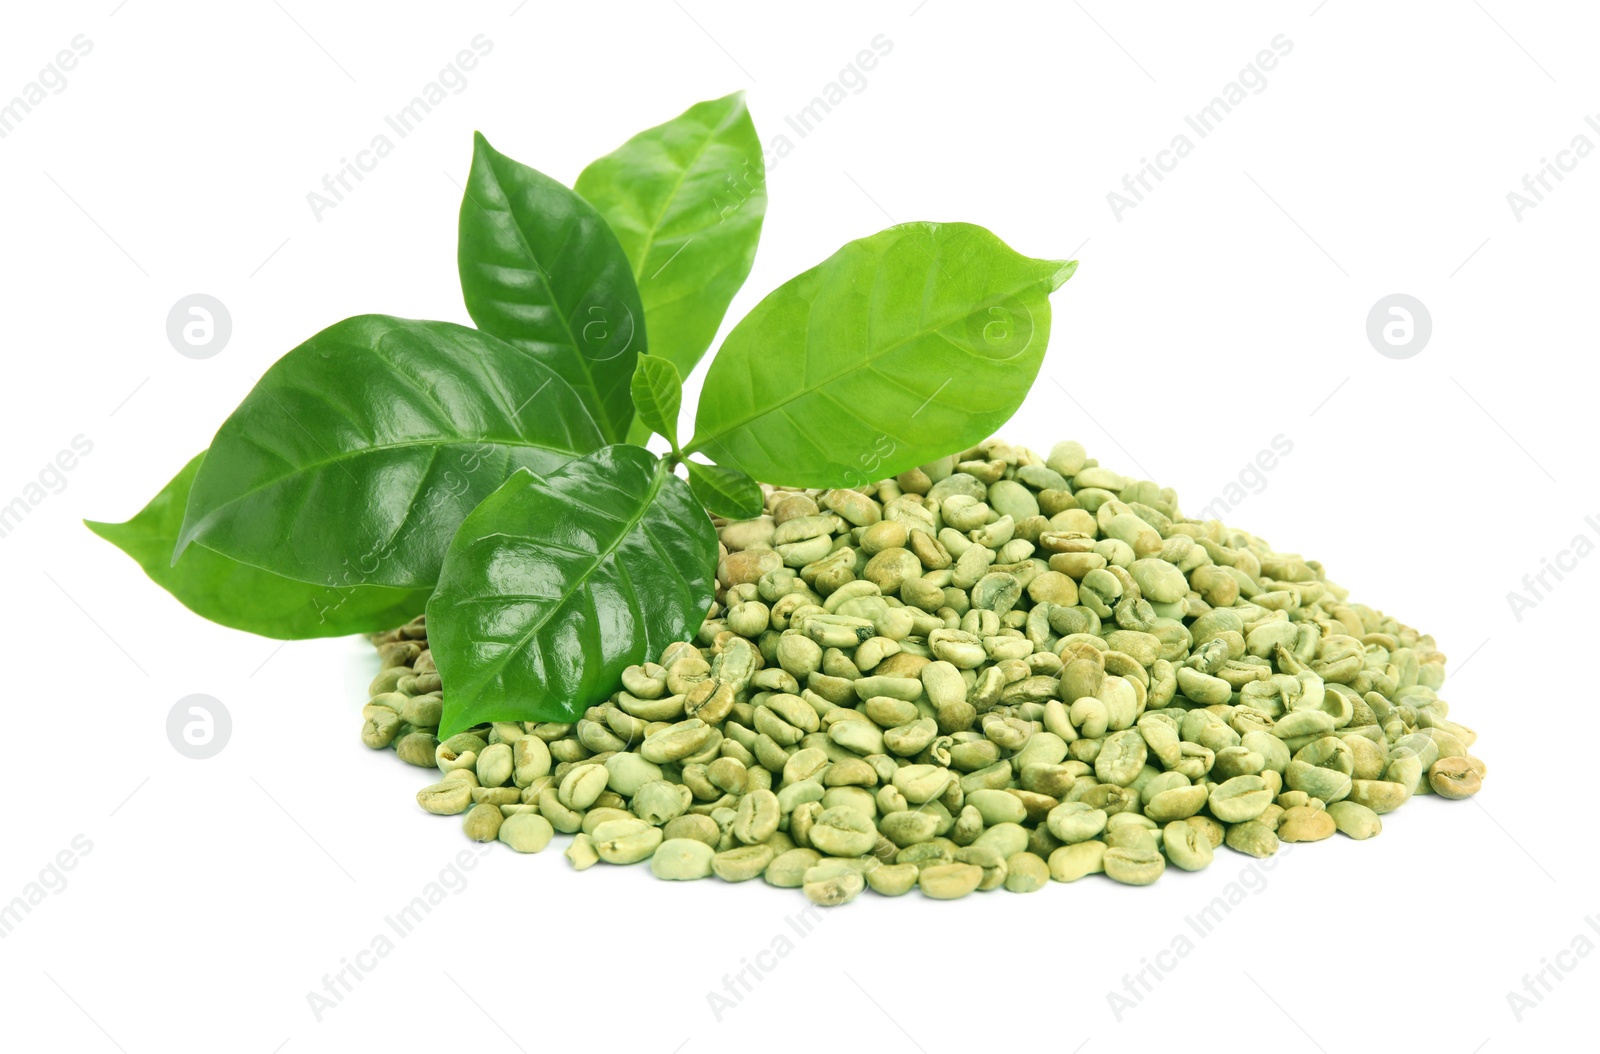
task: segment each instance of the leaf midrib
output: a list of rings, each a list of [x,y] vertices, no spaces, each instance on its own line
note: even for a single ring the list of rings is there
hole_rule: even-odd
[[[195,543],[201,530],[223,510],[230,508],[260,493],[295,477],[375,453],[426,447],[440,447],[483,441],[464,436],[448,441],[418,440],[367,446],[337,454],[328,458],[297,465],[290,471],[261,482],[211,509],[202,520],[198,522],[189,537],[189,543]],[[494,440],[491,445],[545,450],[577,457],[583,452],[541,443]],[[180,530],[180,540],[185,532]]]
[[[646,232],[645,242],[634,275],[636,283],[640,282],[646,262],[653,248],[663,220],[683,186],[689,173],[701,159],[717,135],[725,126],[725,122],[714,128],[707,127],[707,133],[690,161],[682,167],[672,189],[667,196],[661,209]]]
[[[490,147],[491,153],[488,166],[506,203],[506,212],[512,218],[511,226],[518,242],[534,264],[552,309],[556,314],[563,330],[569,338],[567,345],[571,350],[589,389],[593,393],[596,409],[607,417],[611,417],[587,357],[578,346],[578,334],[573,331],[571,322],[560,302],[550,276],[550,272],[527,239],[516,211],[512,194],[507,192],[506,185],[496,161],[504,157]],[[607,439],[621,438],[612,434],[614,423],[608,420],[604,432]],[[575,225],[582,223],[582,216],[574,216]]]
[[[926,329],[922,329],[867,355],[814,384],[782,399],[759,408],[750,414],[703,437],[695,436],[687,450],[704,453],[704,445],[726,437],[764,415],[775,412],[800,399],[810,396],[850,374],[869,367],[885,356],[916,340],[933,335],[964,317],[970,317],[972,313],[969,309],[964,315],[956,315]],[[1018,295],[1035,286],[1043,284],[1043,280],[1035,280],[1005,291],[1009,295]],[[807,310],[808,328],[812,310]],[[809,348],[811,342],[808,336],[806,343]]]

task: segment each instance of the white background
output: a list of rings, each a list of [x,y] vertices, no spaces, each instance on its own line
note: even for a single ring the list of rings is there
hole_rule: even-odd
[[[0,944],[0,1008],[11,1049],[252,1052],[389,1049],[712,1051],[866,1045],[875,1050],[1237,1048],[1330,1052],[1417,1044],[1451,1052],[1591,1049],[1599,961],[1562,954],[1571,971],[1518,1023],[1505,996],[1570,947],[1600,903],[1592,882],[1593,605],[1600,559],[1584,559],[1518,620],[1506,594],[1600,523],[1591,439],[1599,159],[1585,158],[1534,208],[1515,215],[1506,195],[1581,133],[1600,106],[1594,10],[1578,4],[1374,3],[1179,5],[1046,4],[681,5],[185,3],[19,5],[0,31],[0,101],[23,86],[79,33],[94,49],[0,144],[6,405],[0,417],[0,504],[18,495],[80,433],[94,449],[0,546],[6,606],[8,759],[0,902],[17,895],[79,834],[93,849]],[[186,612],[78,520],[127,518],[192,455],[275,357],[337,318],[368,311],[468,322],[455,284],[455,216],[475,128],[508,153],[570,183],[587,161],[696,101],[743,87],[765,142],[881,33],[893,50],[772,172],[763,248],[730,317],[843,242],[909,218],[977,221],[1031,256],[1079,256],[1081,271],[1055,298],[1054,342],[1031,398],[1004,434],[1038,448],[1074,436],[1110,466],[1175,486],[1196,511],[1281,433],[1294,447],[1229,521],[1322,561],[1356,596],[1436,635],[1451,658],[1451,716],[1477,729],[1491,779],[1476,802],[1418,801],[1389,816],[1381,838],[1296,847],[1212,934],[1196,939],[1183,922],[1249,868],[1227,852],[1207,871],[1132,890],[1099,879],[948,904],[866,897],[828,916],[719,1023],[705,996],[775,939],[804,899],[757,884],[659,885],[639,868],[572,873],[556,851],[523,859],[494,846],[453,895],[318,1022],[306,999],[470,843],[410,801],[426,775],[360,746],[358,710],[376,661],[360,639],[280,645],[210,625]],[[305,198],[480,33],[494,51],[345,201],[315,220]],[[1140,205],[1116,217],[1106,198],[1282,33],[1294,48]],[[164,334],[169,307],[194,291],[220,297],[234,320],[230,344],[204,362],[178,356]],[[190,692],[217,696],[232,713],[233,737],[217,758],[193,762],[168,745],[166,713]],[[1434,335],[1415,358],[1383,358],[1365,337],[1368,309],[1395,291],[1426,303]],[[1183,933],[1195,944],[1119,1022],[1106,996]]]

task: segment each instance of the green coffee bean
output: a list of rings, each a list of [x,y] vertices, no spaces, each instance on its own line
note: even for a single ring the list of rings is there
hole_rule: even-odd
[[[1297,806],[1285,810],[1275,832],[1281,842],[1319,841],[1331,837],[1336,831],[1335,819],[1324,809],[1307,806]]]
[[[866,871],[864,877],[868,886],[875,892],[885,896],[897,896],[905,894],[917,885],[920,875],[920,869],[914,863],[887,863]]]
[[[383,706],[370,706],[362,713],[365,720],[361,734],[363,743],[372,749],[382,749],[393,743],[407,725],[395,711]]]
[[[1320,711],[1308,710],[1290,713],[1278,720],[1272,731],[1280,740],[1289,740],[1309,736],[1322,736],[1332,731],[1336,727],[1333,716]]]
[[[902,757],[914,757],[928,747],[938,735],[938,724],[933,718],[923,718],[886,730],[883,734],[884,747],[892,754]]]
[[[912,764],[899,769],[894,773],[893,784],[912,804],[919,804],[933,800],[943,794],[951,778],[949,770],[936,765]]]
[[[1090,874],[1102,873],[1103,869],[1103,855],[1107,846],[1101,841],[1086,841],[1062,846],[1053,851],[1048,859],[1052,879],[1063,882],[1075,881]]]
[[[1390,812],[1397,808],[1408,800],[1411,793],[1405,785],[1397,782],[1366,780],[1353,780],[1347,800],[1366,806],[1378,814]]]
[[[625,797],[633,797],[644,784],[663,778],[663,771],[659,766],[646,760],[639,753],[619,752],[606,759],[604,765],[608,774],[607,787]],[[528,740],[518,742],[518,747]],[[537,767],[530,764],[530,771]]]
[[[520,799],[520,791],[514,787],[482,787],[469,785],[471,797],[474,804],[480,804],[485,803],[500,807],[518,803]],[[449,782],[465,782],[453,780]]]
[[[1173,821],[1164,827],[1162,833],[1162,849],[1173,865],[1187,871],[1197,871],[1209,866],[1214,857],[1214,847],[1204,831],[1200,828],[1181,821]]]
[[[1213,818],[1205,816],[1193,816],[1185,819],[1185,823],[1197,829],[1203,834],[1214,849],[1224,844],[1226,829],[1223,824]]]
[[[576,871],[585,870],[599,862],[600,858],[591,836],[586,833],[578,833],[564,854]]]
[[[710,869],[720,879],[730,882],[747,881],[763,875],[778,854],[774,847],[768,844],[739,846],[716,854],[711,858]]]
[[[840,787],[826,789],[821,799],[824,809],[836,807],[849,807],[861,812],[870,819],[876,819],[877,809],[875,797],[871,792],[859,787]]]
[[[1164,824],[1193,816],[1206,806],[1209,800],[1209,789],[1202,785],[1176,787],[1162,791],[1153,796],[1145,807],[1145,814],[1155,822]]]
[[[511,745],[512,761],[512,780],[518,787],[526,787],[533,779],[550,773],[552,760],[548,746],[543,740],[531,735],[518,740]],[[631,757],[635,755],[617,755]]]
[[[972,846],[992,848],[1002,858],[1027,850],[1029,843],[1029,834],[1026,828],[1014,823],[1000,823],[987,828],[973,841]]]
[[[819,800],[798,805],[790,815],[790,822],[788,833],[797,846],[809,848],[811,844],[809,834],[815,820],[823,810]]]
[[[777,796],[770,791],[758,790],[746,795],[740,800],[733,824],[733,833],[740,842],[749,845],[766,841],[777,830],[782,814]]]
[[[685,720],[668,726],[648,736],[640,746],[640,754],[649,762],[660,764],[677,761],[690,756],[703,747],[711,735],[712,727],[696,717]]]
[[[898,719],[890,720],[884,727],[907,723],[917,717],[916,708],[893,707],[895,702],[913,704],[922,696],[923,688],[920,679],[883,674],[862,677],[855,682],[856,695],[864,700],[861,709],[876,721],[873,711],[873,704],[887,716],[898,715]]]
[[[1047,818],[1047,825],[1052,835],[1068,845],[1095,838],[1104,830],[1108,820],[1108,814],[1103,810],[1092,807],[1081,802],[1065,802],[1052,809]]]
[[[757,790],[771,790],[774,783],[773,773],[769,770],[756,763],[754,758],[747,760],[739,758],[740,762],[745,765],[746,769],[744,776],[743,786],[738,789],[738,793],[747,793]]]
[[[540,793],[537,800],[540,812],[552,825],[555,830],[564,833],[574,833],[581,829],[583,817],[581,813],[571,809],[560,802],[557,789],[547,786]]]
[[[906,847],[896,854],[894,862],[915,864],[919,866],[932,863],[948,863],[954,861],[954,852],[960,847],[950,840],[943,838],[936,838],[930,841]]]
[[[828,792],[822,784],[813,778],[789,784],[781,789],[776,796],[780,813],[786,815],[792,813],[803,804],[822,801]]]
[[[555,774],[560,778],[573,765],[592,756],[594,752],[575,738],[552,740],[548,745],[553,759],[557,764]]]
[[[590,763],[575,766],[566,773],[558,788],[558,799],[563,806],[576,811],[581,811],[592,806],[606,788],[609,774],[604,765]]]
[[[467,812],[463,826],[464,830],[468,837],[475,841],[484,842],[495,840],[505,819],[498,806],[485,803],[475,805]]]
[[[1127,826],[1109,827],[1103,836],[1108,848],[1122,848],[1154,851],[1160,848],[1159,831]]]
[[[375,697],[394,692],[401,678],[413,676],[414,672],[410,666],[399,665],[382,669],[369,686],[369,697]]]
[[[828,738],[841,747],[859,754],[873,754],[882,753],[884,749],[884,734],[871,720],[841,720],[830,724],[827,729]]]
[[[1339,832],[1353,839],[1362,840],[1376,836],[1382,829],[1382,821],[1376,812],[1366,806],[1350,800],[1345,800],[1328,804],[1326,811],[1333,821]]]
[[[852,857],[868,853],[878,841],[879,833],[871,818],[854,809],[846,807],[835,807],[824,811],[818,815],[809,832],[810,841],[814,847],[831,856],[840,857]]]
[[[399,759],[408,764],[419,767],[435,768],[435,753],[437,741],[432,732],[412,732],[401,735],[397,734],[393,742],[394,748]]]
[[[789,784],[812,779],[826,772],[830,765],[827,752],[819,748],[809,747],[797,751],[787,759],[782,774],[784,783]],[[722,788],[731,792],[742,790],[744,766],[732,758],[722,758],[713,767],[722,766],[722,776],[734,785]]]
[[[925,897],[942,900],[957,899],[975,891],[985,876],[982,867],[966,863],[949,863],[945,864],[931,864],[921,868],[918,878],[918,885]]]
[[[1248,821],[1228,826],[1225,841],[1230,848],[1254,857],[1263,858],[1275,854],[1279,847],[1279,839],[1275,831],[1258,821]]]
[[[519,853],[536,853],[542,851],[553,838],[554,829],[544,817],[535,812],[524,812],[505,817],[497,832],[497,838]]]
[[[676,817],[666,822],[662,827],[664,841],[679,838],[692,838],[713,846],[717,844],[721,833],[717,823],[708,816],[693,814]]]
[[[475,769],[477,757],[476,749],[466,744],[476,742],[480,747],[485,745],[477,737],[465,736],[457,736],[438,745],[435,750],[435,763],[442,773],[457,769]]]
[[[1297,759],[1290,762],[1284,773],[1284,783],[1292,788],[1329,802],[1341,800],[1351,792],[1352,781],[1349,775],[1334,769],[1315,766]]]
[[[1021,824],[1026,817],[1026,810],[1020,798],[1004,790],[980,789],[966,796],[966,803],[976,808],[987,826],[1005,822]]]
[[[802,888],[805,873],[818,864],[822,858],[822,854],[810,848],[801,847],[780,852],[771,862],[763,873],[763,878],[768,884],[781,888]]]
[[[1209,791],[1208,805],[1214,816],[1225,823],[1234,824],[1251,820],[1259,816],[1272,802],[1273,794],[1260,775],[1241,775],[1214,786]]]
[[[1409,749],[1396,747],[1391,751],[1382,777],[1383,781],[1400,784],[1406,796],[1416,792],[1424,781],[1426,773],[1426,768],[1420,755]]]
[[[464,782],[457,780],[446,780],[421,789],[416,795],[418,803],[424,810],[437,815],[452,815],[464,812],[472,805],[472,787]]]
[[[691,805],[692,795],[688,787],[658,779],[644,784],[637,789],[632,799],[632,811],[639,818],[657,826],[663,825],[685,813]]]
[[[1009,892],[1020,893],[1034,892],[1044,888],[1048,883],[1051,877],[1050,869],[1044,858],[1032,852],[1025,851],[1010,855],[1005,859],[1006,870],[1003,887]]]
[[[1473,764],[1473,759],[1463,756],[1441,757],[1428,770],[1428,783],[1436,794],[1449,799],[1462,799],[1476,794],[1481,787],[1481,774]]]
[[[693,839],[662,840],[650,857],[650,868],[653,875],[660,879],[678,881],[706,878],[712,874],[712,862],[715,854],[712,847],[701,841]]]
[[[600,858],[608,863],[625,865],[638,862],[650,856],[663,841],[661,829],[634,818],[608,821],[597,826],[589,835]]]
[[[821,906],[839,906],[855,898],[866,885],[862,871],[841,860],[823,859],[805,871],[802,882],[802,889],[808,899]]]
[[[976,865],[984,872],[978,886],[980,891],[988,891],[1003,885],[1008,873],[1006,861],[1008,856],[989,846],[975,843],[971,846],[958,849],[954,855],[955,862]]]
[[[1110,847],[1105,850],[1102,864],[1105,874],[1117,882],[1129,885],[1148,885],[1157,880],[1165,869],[1165,859],[1160,852],[1152,848],[1130,848]]]

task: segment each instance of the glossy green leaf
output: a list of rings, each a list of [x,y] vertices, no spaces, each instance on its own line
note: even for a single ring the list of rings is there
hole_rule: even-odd
[[[862,486],[984,440],[1008,420],[1024,399],[1043,360],[1050,323],[1049,295],[1073,274],[1075,262],[1035,260],[1016,253],[989,231],[971,224],[907,223],[847,244],[826,261],[783,284],[761,301],[731,332],[711,364],[699,401],[696,438],[687,447],[769,483],[803,487]]]
[[[359,584],[425,588],[435,583],[444,552],[464,516],[520,466],[547,472],[604,443],[578,395],[551,368],[492,336],[459,325],[367,315],[340,321],[292,350],[271,367],[218,431],[194,481],[178,543],[178,554],[192,541],[234,559],[295,579],[336,586]]]
[[[636,135],[613,152],[592,162],[580,175],[574,188],[606,218],[626,252],[641,295],[652,353],[671,360],[686,377],[709,347],[733,298],[751,269],[767,204],[762,147],[741,92],[694,105],[678,117]]]
[[[476,136],[471,172],[462,203],[459,224],[458,265],[466,308],[479,327],[527,352],[562,376],[584,399],[607,441],[619,441],[626,435],[634,413],[628,390],[636,356],[646,350],[645,317],[628,259],[605,219],[575,192],[552,179],[495,151],[481,134]]]
[[[714,514],[730,519],[749,519],[761,515],[764,505],[764,496],[758,482],[743,471],[722,466],[686,461],[691,491],[697,500]]]
[[[681,407],[682,393],[682,381],[677,369],[670,361],[654,355],[641,355],[638,360],[631,387],[633,401],[639,421],[655,433],[668,440],[674,450],[678,449],[677,422]]]
[[[175,565],[172,556],[193,480],[205,455],[196,455],[134,518],[122,523],[84,521],[89,529],[133,558],[151,579],[194,613],[222,625],[277,639],[299,639],[381,631],[406,622],[422,613],[431,590],[408,590],[377,586],[329,587],[296,581],[241,563],[197,545],[189,546]]]
[[[430,647],[445,686],[441,736],[484,721],[569,721],[613,692],[626,666],[655,660],[668,644],[687,639],[700,625],[712,600],[717,559],[717,533],[685,483],[645,449],[618,444],[599,450],[546,475],[519,472],[468,516],[448,551],[439,585],[427,608]]]

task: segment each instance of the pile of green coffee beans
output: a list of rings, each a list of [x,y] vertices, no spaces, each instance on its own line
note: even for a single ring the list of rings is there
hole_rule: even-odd
[[[1350,602],[1318,562],[1274,551],[1256,536],[1182,516],[1174,491],[1101,468],[1076,442],[1059,443],[1046,458],[994,439],[980,447],[858,490],[771,490],[762,518],[722,524],[717,598],[698,636],[623,674],[621,690],[574,723],[498,723],[437,740],[441,688],[421,619],[376,639],[383,665],[364,713],[363,741],[443,776],[417,796],[431,813],[463,815],[468,837],[538,853],[561,831],[573,867],[646,862],[660,879],[765,880],[831,906],[872,891],[947,899],[999,887],[1021,893],[1099,873],[1124,884],[1152,884],[1167,868],[1204,869],[1220,845],[1260,858],[1287,842],[1376,836],[1382,816],[1420,792],[1461,799],[1478,791],[1485,766],[1468,752],[1476,734],[1451,720],[1439,690],[1446,662],[1432,639],[1371,608]]]

